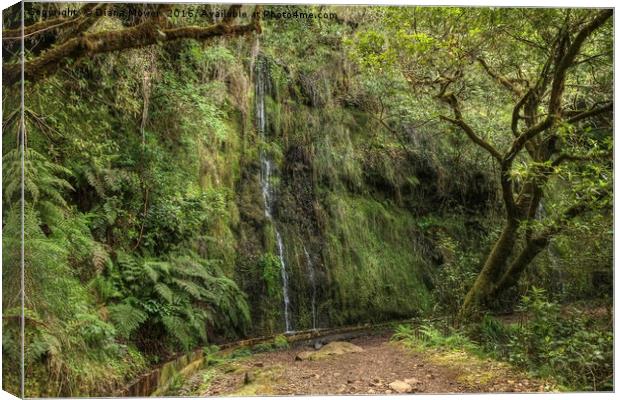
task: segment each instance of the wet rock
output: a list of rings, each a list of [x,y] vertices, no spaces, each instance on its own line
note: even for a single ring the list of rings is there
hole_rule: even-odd
[[[413,387],[409,384],[400,380],[395,380],[397,381],[392,382],[388,385],[390,389],[398,393],[407,393],[411,391]]]

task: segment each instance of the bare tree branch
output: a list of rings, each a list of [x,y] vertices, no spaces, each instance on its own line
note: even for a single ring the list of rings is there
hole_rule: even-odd
[[[593,108],[587,111],[584,111],[573,116],[565,121],[571,124],[587,118],[601,114],[607,112],[613,111],[613,102],[597,108]]]

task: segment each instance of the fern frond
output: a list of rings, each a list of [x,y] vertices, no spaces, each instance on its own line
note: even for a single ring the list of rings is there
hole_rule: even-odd
[[[144,269],[146,273],[146,274],[152,282],[157,282],[159,279],[159,272],[155,269],[151,263],[145,261],[144,265]]]
[[[172,290],[165,284],[161,283],[156,283],[154,286],[154,290],[166,301],[169,303],[173,303],[174,294]]]
[[[102,244],[95,241],[92,252],[92,262],[95,269],[98,273],[102,272],[109,259],[108,253]]]
[[[195,283],[191,281],[181,279],[173,278],[172,281],[175,285],[182,289],[193,297],[198,300],[202,300],[206,291]]]
[[[110,319],[119,335],[126,338],[142,324],[147,319],[147,315],[142,311],[127,303],[119,303],[107,307],[108,309]]]
[[[185,321],[177,316],[173,315],[167,315],[162,317],[162,322],[167,332],[178,340],[185,349],[189,348],[191,343],[191,336],[186,327]]]

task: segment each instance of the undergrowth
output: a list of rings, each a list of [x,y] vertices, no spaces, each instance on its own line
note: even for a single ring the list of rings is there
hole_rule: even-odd
[[[397,326],[391,340],[400,342],[409,347],[418,350],[434,349],[453,350],[465,350],[477,354],[481,354],[480,348],[463,334],[455,330],[450,329],[447,333],[431,323],[427,323],[418,327],[414,327],[410,325],[401,325]]]
[[[477,356],[506,361],[534,377],[555,380],[562,389],[570,391],[583,391],[587,390],[604,391],[613,389],[613,334],[605,324],[576,310],[563,314],[559,304],[548,300],[544,290],[533,288],[530,295],[522,297],[519,310],[524,319],[518,323],[506,323],[486,314],[479,323],[466,326],[459,330],[428,323],[417,327],[409,325],[398,325],[391,339],[419,351],[431,349],[465,351]]]

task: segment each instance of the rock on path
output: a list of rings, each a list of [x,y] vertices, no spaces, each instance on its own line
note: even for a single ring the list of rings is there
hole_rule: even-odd
[[[300,353],[296,355],[295,360],[299,361],[312,360],[320,360],[332,356],[338,355],[342,355],[348,353],[356,353],[365,351],[360,347],[348,342],[343,342],[337,341],[335,342],[331,342],[316,351],[305,351]]]

